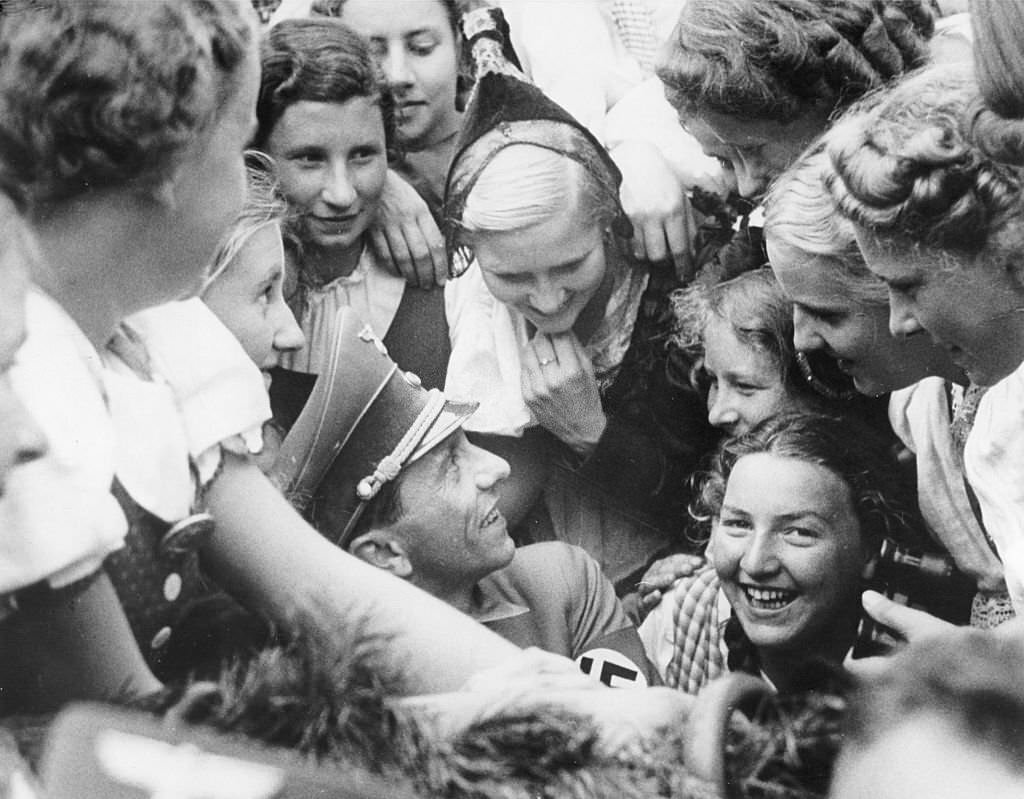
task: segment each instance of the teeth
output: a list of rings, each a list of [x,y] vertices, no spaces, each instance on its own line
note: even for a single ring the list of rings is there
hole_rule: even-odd
[[[486,515],[483,521],[483,525],[489,525],[493,523],[497,520],[498,516],[498,512],[496,508],[495,508]]]
[[[744,590],[751,603],[756,606],[767,609],[776,609],[786,606],[795,596],[795,592],[786,590],[760,588],[749,586],[744,586]]]

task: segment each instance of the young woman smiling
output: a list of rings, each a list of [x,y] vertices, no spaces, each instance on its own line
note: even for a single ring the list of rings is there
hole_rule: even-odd
[[[657,278],[633,258],[628,241],[632,229],[619,200],[620,173],[602,146],[574,118],[521,78],[501,56],[493,39],[479,38],[473,52],[482,66],[447,186],[446,217],[453,274],[463,275],[449,284],[446,298],[453,342],[446,391],[482,401],[470,425],[513,463],[511,487],[539,479],[544,502],[536,509],[545,535],[580,543],[599,559],[613,581],[626,577],[676,536],[685,503],[684,479],[715,438],[696,391],[669,383],[667,341],[670,331],[668,293],[678,285],[674,275]],[[506,451],[511,442],[532,443],[535,460],[525,467]],[[500,22],[477,12],[464,23],[467,36],[475,24],[500,36]],[[532,497],[525,489],[521,499],[528,506]],[[522,511],[505,513],[515,520]]]
[[[648,653],[670,685],[692,693],[727,669],[759,673],[781,690],[787,689],[801,664],[817,658],[839,664],[854,644],[860,612],[863,571],[885,535],[899,537],[910,530],[886,445],[860,425],[824,415],[786,414],[769,418],[740,437],[723,441],[705,480],[697,506],[700,516],[710,525],[709,568],[678,584],[640,627]]]
[[[298,244],[292,254],[297,288],[287,294],[306,339],[305,346],[281,360],[290,369],[317,374],[324,370],[334,331],[334,321],[339,307],[351,307],[373,328],[402,367],[416,372],[429,387],[443,384],[449,349],[441,288],[422,291],[407,287],[406,280],[381,264],[370,245],[370,229],[379,210],[395,133],[394,101],[366,41],[335,18],[285,20],[272,28],[264,44],[262,81],[257,108],[259,126],[254,145],[273,159],[280,187],[291,209],[290,223]]]
[[[435,215],[439,215],[446,177],[462,122],[462,114],[456,106],[459,78],[459,11],[455,0],[315,0],[310,14],[337,17],[369,41],[372,53],[380,65],[395,102],[397,157],[393,167],[413,184]]]

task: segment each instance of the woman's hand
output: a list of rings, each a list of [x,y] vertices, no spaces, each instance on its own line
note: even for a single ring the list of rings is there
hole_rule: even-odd
[[[955,626],[924,611],[905,606],[892,600],[877,592],[869,590],[863,593],[862,604],[865,611],[871,618],[894,633],[899,646],[916,641],[939,636],[955,628]],[[847,669],[861,679],[868,679],[884,670],[889,662],[885,655],[854,660],[848,657],[845,663]]]
[[[706,563],[705,558],[699,555],[675,554],[654,562],[645,573],[637,586],[639,597],[639,611],[642,618],[661,602],[664,591],[668,589],[679,579],[693,575]]]
[[[537,334],[523,350],[521,380],[524,400],[539,423],[580,455],[586,456],[592,451],[604,432],[607,422],[590,359],[573,333],[567,332],[553,335]]]
[[[683,186],[669,164],[654,146],[648,142],[637,140],[627,140],[618,145],[610,154],[624,175],[620,195],[623,208],[633,225],[634,231],[632,243],[635,256],[640,260],[659,261],[671,258],[681,280],[688,281],[693,277],[692,243],[695,227],[691,208]]]
[[[375,251],[383,261],[392,263],[395,269],[410,285],[426,288],[443,284],[447,278],[447,263],[443,238],[424,200],[405,180],[389,169],[375,222],[369,231]]]

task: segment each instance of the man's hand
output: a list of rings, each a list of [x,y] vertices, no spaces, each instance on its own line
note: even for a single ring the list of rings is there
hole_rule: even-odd
[[[375,222],[368,232],[378,257],[387,263],[411,285],[426,289],[446,282],[448,272],[443,238],[425,202],[405,180],[389,169]]]
[[[521,355],[522,370],[521,377],[523,397],[538,423],[579,454],[586,456],[593,450],[604,431],[607,423],[591,361],[573,332],[550,335],[538,333],[526,346]]]
[[[655,147],[647,141],[629,140],[618,145],[611,154],[624,177],[620,193],[622,205],[634,228],[633,245],[634,255],[641,260],[660,261],[672,258],[679,278],[686,282],[694,276],[692,247],[695,225],[691,208],[683,186],[669,164]]]
[[[653,563],[645,573],[637,586],[639,597],[639,609],[641,618],[647,615],[661,600],[664,592],[672,586],[678,579],[690,576],[700,569],[707,561],[700,555],[674,554]]]

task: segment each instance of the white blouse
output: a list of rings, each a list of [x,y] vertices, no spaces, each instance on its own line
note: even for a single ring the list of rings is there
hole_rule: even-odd
[[[364,249],[356,269],[348,276],[340,277],[321,287],[308,290],[305,308],[298,322],[307,341],[303,349],[282,355],[281,366],[297,371],[318,374],[325,370],[323,360],[329,356],[334,332],[334,322],[340,307],[351,307],[361,319],[368,323],[377,335],[383,338],[390,327],[402,298],[406,283],[404,278],[380,266],[369,249]]]
[[[49,297],[34,289],[29,293],[26,304],[28,339],[19,351],[11,375],[14,388],[46,436],[50,450],[41,458],[13,469],[0,499],[0,598],[45,579],[52,587],[59,588],[96,571],[106,555],[122,546],[128,523],[111,492],[115,460],[113,428],[106,404],[98,354],[68,315]]]

